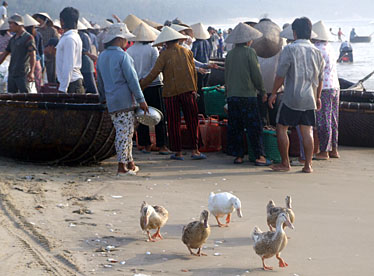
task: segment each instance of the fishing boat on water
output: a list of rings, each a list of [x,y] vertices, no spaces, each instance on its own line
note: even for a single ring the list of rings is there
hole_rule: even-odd
[[[356,37],[351,37],[350,40],[351,43],[370,43],[371,41],[371,36],[354,36]]]

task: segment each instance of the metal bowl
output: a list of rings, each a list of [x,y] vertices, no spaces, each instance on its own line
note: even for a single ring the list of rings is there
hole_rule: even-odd
[[[138,107],[135,112],[135,116],[138,122],[144,125],[149,126],[154,126],[156,125],[162,120],[163,116],[162,112],[159,110],[153,107],[149,106],[148,109],[149,109],[149,113],[146,113],[146,115],[142,109]]]

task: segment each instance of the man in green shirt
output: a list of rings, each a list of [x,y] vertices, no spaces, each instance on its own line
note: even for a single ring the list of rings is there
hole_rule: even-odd
[[[262,35],[259,31],[243,23],[239,23],[227,38],[225,42],[235,44],[235,48],[227,54],[225,65],[225,78],[228,108],[228,144],[230,145],[232,154],[236,157],[233,163],[238,164],[243,163],[244,152],[243,143],[243,139],[244,129],[246,129],[252,148],[256,158],[255,165],[260,166],[266,166],[271,164],[271,161],[267,160],[265,156],[262,136],[263,128],[259,112],[257,97],[258,93],[263,97],[263,101],[267,101],[267,96],[265,90],[256,53],[250,46],[254,39],[260,38]]]

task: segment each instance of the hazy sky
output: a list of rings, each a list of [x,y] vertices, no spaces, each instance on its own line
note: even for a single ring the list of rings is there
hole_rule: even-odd
[[[181,0],[14,0],[9,2],[9,8],[10,12],[18,11],[31,13],[39,11],[48,11],[52,16],[56,17],[62,8],[69,5],[79,8],[82,14],[91,19],[97,20],[110,17],[113,12],[123,18],[132,13],[141,18],[148,18],[162,23],[167,19],[171,19],[178,17],[187,23],[194,23],[199,21],[209,23],[217,23],[226,24],[230,19],[245,18],[260,18],[265,14],[274,19],[285,18],[293,18],[303,16],[307,16],[314,20],[325,19],[348,19],[366,18],[374,20],[374,0],[358,0],[354,1],[344,0],[315,0],[311,1],[295,0],[191,0],[187,1]]]

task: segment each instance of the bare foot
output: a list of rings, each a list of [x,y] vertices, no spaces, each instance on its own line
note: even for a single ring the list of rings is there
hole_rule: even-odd
[[[304,168],[303,166],[302,172],[307,173],[312,173],[313,171],[312,167],[310,166],[305,166]]]
[[[318,152],[320,153],[316,154],[314,159],[319,160],[328,160],[329,158],[329,156],[328,152]]]
[[[338,152],[336,151],[333,151],[329,152],[329,157],[332,158],[340,158],[340,156]]]
[[[270,168],[274,171],[281,172],[285,172],[290,171],[291,167],[290,166],[286,166],[282,164],[273,164],[275,165],[271,165]]]

